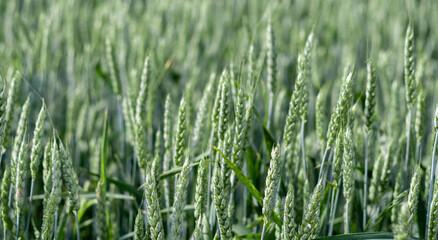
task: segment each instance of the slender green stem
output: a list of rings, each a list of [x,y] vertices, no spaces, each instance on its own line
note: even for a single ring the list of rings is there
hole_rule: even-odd
[[[3,239],[6,240],[7,240],[7,235],[6,226],[4,226],[3,233]]]
[[[365,138],[365,161],[364,180],[364,189],[363,204],[364,202],[363,209],[363,229],[367,228],[366,227],[367,219],[367,198],[368,180],[368,166],[369,156],[368,152],[369,148],[369,137],[368,133],[366,133]]]
[[[79,224],[78,215],[77,213],[73,214],[75,215],[76,222],[77,240],[80,240],[80,228]]]
[[[339,189],[340,179],[338,182],[338,187],[337,187],[332,190],[333,192],[332,199],[331,197],[331,202],[330,207],[331,205],[330,214],[330,218],[329,227],[328,236],[332,236],[335,216],[337,205],[339,194]]]
[[[273,110],[273,99],[271,96],[269,99],[268,112],[267,127],[267,129],[272,130],[270,129],[271,127],[272,112]]]
[[[25,239],[27,240],[28,238],[28,233],[30,222],[31,213],[32,205],[32,200],[34,184],[34,178],[32,178],[31,185],[30,194],[29,203],[29,207],[27,220],[26,225],[26,230]]]
[[[265,220],[264,222],[261,235],[261,240],[265,239],[264,238],[265,231],[266,225],[267,222]]]
[[[404,172],[404,189],[407,189],[408,187],[408,169],[410,144],[410,133],[412,118],[412,109],[410,109],[409,112],[409,116],[407,134],[406,153],[405,157]]]
[[[58,217],[58,211],[56,211],[55,214],[54,230],[54,240],[56,240],[57,225]]]
[[[20,224],[19,226],[20,220],[20,215],[21,214],[17,213],[17,223],[16,228],[17,226],[16,233],[16,240],[20,239],[19,238],[19,232],[20,226],[19,228]]]
[[[345,221],[346,226],[345,227],[345,234],[349,234],[350,232],[349,214],[349,203],[347,200],[346,205]]]
[[[327,147],[326,150],[324,152],[323,159],[322,157],[322,162],[320,168],[319,176],[318,177],[318,181],[320,180],[323,173],[324,167],[326,160],[326,159],[328,155],[329,150]]]
[[[435,137],[433,152],[432,159],[431,175],[429,191],[428,202],[427,214],[426,223],[426,230],[425,239],[428,239],[428,232],[430,221],[430,209],[433,193],[434,189],[434,185],[436,174],[436,153],[438,138],[438,132],[437,130]]]

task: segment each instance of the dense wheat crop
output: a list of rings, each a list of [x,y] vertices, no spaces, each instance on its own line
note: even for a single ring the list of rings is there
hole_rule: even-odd
[[[438,169],[436,156],[438,132],[438,0],[361,0],[351,1],[329,0],[234,0],[227,1],[195,0],[180,1],[152,0],[0,0],[0,238],[7,239],[205,239],[289,239],[296,240],[325,239],[438,239]]]

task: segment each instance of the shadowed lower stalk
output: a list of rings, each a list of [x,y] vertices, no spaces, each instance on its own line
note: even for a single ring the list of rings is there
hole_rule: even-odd
[[[30,222],[31,213],[32,205],[32,200],[34,184],[34,178],[32,178],[31,183],[30,193],[29,202],[29,207],[28,214],[27,218],[26,227],[25,239],[27,240],[28,238],[28,233]]]
[[[339,194],[340,191],[339,190],[340,180],[338,183],[338,187],[335,189],[333,189],[332,197],[330,207],[331,205],[330,214],[330,220],[329,225],[328,236],[332,236],[334,223],[336,211]]]
[[[369,152],[369,137],[368,133],[366,133],[365,138],[365,160],[364,179],[364,193],[363,200],[364,204],[363,211],[363,229],[367,228],[366,227],[367,217],[367,204],[368,176],[368,170]]]
[[[56,240],[57,225],[58,217],[58,209],[55,213],[54,229],[53,238],[54,240]]]
[[[431,214],[430,211],[432,199],[433,195],[435,178],[436,162],[436,152],[438,137],[438,132],[437,130],[435,137],[433,152],[432,159],[431,175],[429,191],[428,204],[427,212],[426,225],[426,230],[425,239],[428,239],[428,231],[430,222],[430,218]]]
[[[76,222],[77,240],[80,240],[80,232],[79,225],[78,214],[76,214],[78,213],[74,214]]]
[[[19,226],[20,220],[20,215],[21,214],[17,213],[17,220],[16,221],[17,227],[16,240],[19,240],[19,236],[18,232],[19,228],[20,224]]]
[[[346,204],[345,215],[345,234],[349,234],[350,232],[349,214],[349,203],[347,200]]]
[[[324,152],[323,159],[322,157],[322,162],[320,168],[318,179],[318,180],[322,178],[321,177],[323,173],[324,167],[326,160],[329,150],[327,147],[326,150]]]

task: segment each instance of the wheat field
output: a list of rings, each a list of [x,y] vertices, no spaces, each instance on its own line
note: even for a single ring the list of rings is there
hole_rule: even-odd
[[[202,0],[173,1],[153,0],[1,0],[0,6],[0,236],[4,239],[128,239],[143,240],[180,239],[201,240],[218,239],[341,240],[372,239],[438,239],[438,170],[436,153],[438,141],[438,0],[345,1],[331,0],[239,0],[222,1]]]

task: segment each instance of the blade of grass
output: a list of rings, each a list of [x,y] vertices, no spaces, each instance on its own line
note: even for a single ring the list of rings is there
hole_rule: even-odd
[[[263,199],[260,193],[254,186],[250,180],[242,173],[240,169],[227,158],[216,146],[212,146],[216,151],[220,153],[225,161],[236,175],[239,179],[246,187],[251,194],[257,201],[260,205],[263,205]],[[271,217],[278,226],[282,225],[280,218],[273,212]]]

